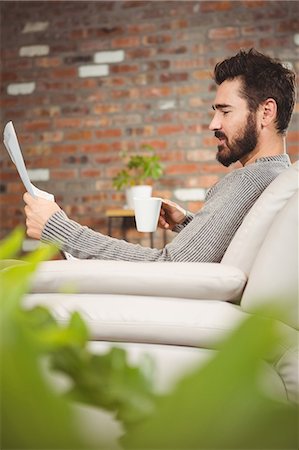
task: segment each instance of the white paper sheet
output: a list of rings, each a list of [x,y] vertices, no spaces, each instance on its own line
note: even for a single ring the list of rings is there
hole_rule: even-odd
[[[47,192],[41,190],[32,184],[29,178],[17,137],[14,127],[11,121],[6,124],[4,131],[4,138],[3,142],[12,160],[15,165],[26,190],[28,192],[34,197],[38,196],[46,199],[54,201],[54,196]]]

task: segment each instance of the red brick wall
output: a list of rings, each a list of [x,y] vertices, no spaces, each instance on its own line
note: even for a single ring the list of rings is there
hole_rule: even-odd
[[[153,144],[165,165],[165,177],[154,184],[154,194],[176,200],[177,189],[208,188],[228,171],[215,162],[215,141],[208,129],[214,92],[211,73],[215,63],[243,48],[255,47],[292,64],[298,70],[299,27],[298,22],[298,3],[289,1],[165,1],[45,2],[1,1],[1,131],[8,120],[13,120],[28,167],[36,177],[45,179],[34,182],[38,187],[54,193],[58,202],[73,219],[101,231],[106,232],[105,209],[124,205],[124,194],[113,189],[111,180],[120,167],[119,151],[138,148],[143,143]],[[0,152],[1,162],[1,236],[5,235],[15,226],[24,222],[22,197],[23,187],[3,147]],[[96,65],[94,55],[100,52],[113,52],[123,50],[123,60],[108,64],[109,75],[80,77],[82,66]],[[288,151],[294,161],[299,137],[295,126],[298,116],[298,105],[288,135]],[[195,211],[201,204],[195,197],[183,205]],[[28,89],[29,83],[35,83],[32,93],[17,94],[20,85]]]

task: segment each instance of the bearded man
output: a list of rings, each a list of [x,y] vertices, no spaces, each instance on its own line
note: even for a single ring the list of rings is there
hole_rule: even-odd
[[[194,214],[184,210],[173,202],[164,200],[162,205],[159,222],[161,228],[173,230],[178,235],[162,249],[152,249],[106,236],[70,220],[57,204],[40,198],[34,198],[27,193],[24,194],[27,231],[28,236],[48,243],[57,244],[61,250],[81,259],[98,259],[135,261],[220,262],[229,244],[247,213],[267,186],[284,170],[291,164],[286,151],[286,133],[295,103],[295,74],[277,61],[252,49],[247,52],[241,51],[236,55],[217,64],[214,70],[214,78],[217,85],[216,97],[213,105],[214,116],[209,127],[219,141],[216,159],[226,167],[238,160],[243,166],[228,174],[208,191],[204,207]]]

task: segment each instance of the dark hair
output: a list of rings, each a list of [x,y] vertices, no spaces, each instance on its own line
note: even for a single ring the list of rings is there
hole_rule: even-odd
[[[276,102],[277,108],[276,126],[278,133],[284,134],[289,124],[295,103],[296,91],[296,77],[293,71],[285,67],[279,60],[273,59],[253,49],[246,51],[240,50],[236,55],[221,62],[216,65],[214,71],[214,81],[219,85],[226,80],[231,80],[239,76],[242,82],[241,96],[247,100],[249,110],[253,112],[257,110],[260,104],[269,98],[273,98]]]

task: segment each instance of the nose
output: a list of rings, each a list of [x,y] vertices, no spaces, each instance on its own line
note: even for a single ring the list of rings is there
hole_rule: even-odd
[[[215,111],[213,118],[210,123],[209,128],[210,131],[220,130],[221,129],[221,125],[220,116],[218,113],[218,111]]]

